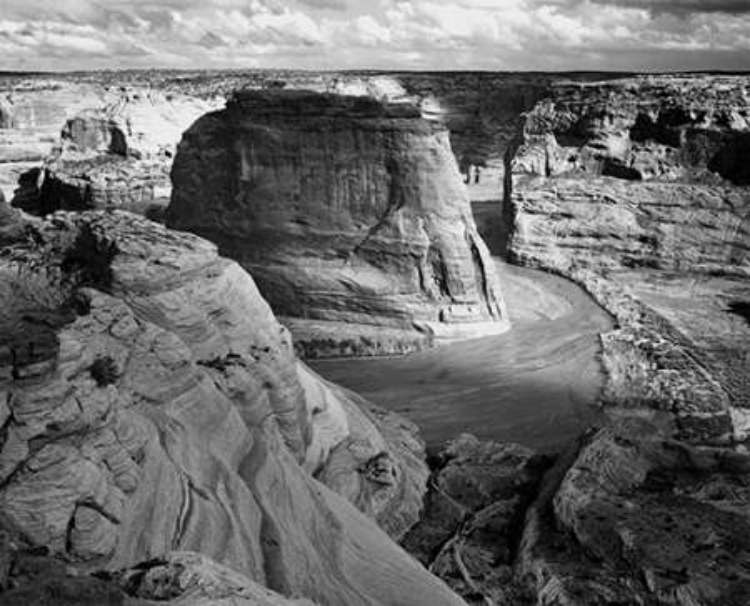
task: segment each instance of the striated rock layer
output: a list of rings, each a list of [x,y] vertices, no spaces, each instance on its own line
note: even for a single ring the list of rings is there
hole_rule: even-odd
[[[44,162],[22,174],[13,201],[14,205],[32,214],[43,215],[59,210],[111,209],[116,208],[157,216],[168,201],[171,190],[169,173],[177,144],[183,132],[199,117],[217,106],[216,102],[136,88],[122,88],[100,91],[102,98],[96,102],[89,100],[92,105],[74,113],[58,125],[57,146],[44,156]],[[72,111],[77,106],[71,105],[68,109]]]
[[[514,162],[513,191],[505,212],[513,227],[509,253],[517,261],[554,270],[583,284],[618,320],[618,329],[602,337],[603,357],[608,379],[603,399],[619,413],[636,411],[668,424],[677,435],[698,442],[744,440],[750,436],[750,327],[742,314],[750,295],[750,198],[743,150],[750,132],[747,77],[637,77],[603,83],[555,85],[551,96],[528,115]]]
[[[295,359],[288,331],[278,324],[250,277],[236,263],[219,257],[213,245],[192,235],[174,233],[136,216],[123,213],[59,214],[28,224],[0,256],[0,479],[0,529],[32,548],[43,547],[80,570],[126,568],[176,550],[196,551],[275,591],[327,604],[461,604],[460,600],[396,546],[380,528],[350,503],[381,521],[393,536],[400,536],[416,519],[427,472],[420,460],[420,444],[409,425],[324,382]],[[312,478],[314,474],[337,491]]]
[[[166,219],[169,226],[192,231],[217,242],[223,252],[252,272],[265,296],[288,325],[308,355],[387,353],[411,349],[438,338],[497,332],[507,328],[507,319],[489,254],[477,233],[445,128],[421,119],[417,110],[405,105],[386,105],[371,99],[284,91],[237,93],[224,111],[206,115],[184,135],[172,170],[174,189]]]

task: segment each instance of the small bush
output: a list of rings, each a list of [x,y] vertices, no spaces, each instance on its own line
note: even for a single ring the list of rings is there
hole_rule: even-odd
[[[100,388],[114,383],[119,379],[119,371],[116,362],[109,356],[102,356],[97,358],[91,366],[89,370],[92,377]]]

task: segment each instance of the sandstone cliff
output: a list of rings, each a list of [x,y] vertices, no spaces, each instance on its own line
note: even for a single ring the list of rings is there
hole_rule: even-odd
[[[278,324],[250,278],[236,263],[218,257],[214,246],[194,236],[176,233],[126,213],[57,214],[44,221],[33,221],[4,248],[0,264],[0,335],[0,424],[3,428],[0,455],[0,527],[23,545],[45,548],[78,570],[121,569],[178,550],[196,551],[282,594],[307,597],[325,604],[460,604],[459,600],[397,547],[379,527],[354,508],[342,495],[379,520],[397,537],[415,521],[424,484],[419,444],[408,425],[329,385],[295,360],[288,332]],[[340,494],[311,477],[313,473]]]
[[[526,173],[550,176],[573,172],[610,176],[631,180],[715,180],[715,175],[738,185],[750,183],[750,170],[743,158],[750,148],[750,117],[748,106],[746,77],[676,76],[643,76],[604,82],[570,83],[560,82],[553,85],[548,98],[538,104],[525,120],[522,145],[515,155],[513,171],[517,176]]]
[[[205,116],[184,135],[172,172],[174,191],[167,215],[167,225],[197,233],[218,242],[222,251],[253,273],[263,294],[288,325],[308,355],[379,353],[407,350],[435,338],[494,333],[507,328],[507,320],[490,257],[476,230],[444,127],[420,119],[418,111],[407,106],[384,105],[367,98],[333,96],[304,92],[248,92],[236,95],[224,111]]]
[[[76,210],[118,208],[158,217],[172,190],[169,173],[177,144],[183,132],[200,116],[217,106],[217,102],[211,102],[176,94],[124,87],[119,89],[102,91],[103,99],[97,104],[79,111],[60,124],[61,132],[58,146],[45,156],[44,162],[21,175],[13,201],[14,205],[32,214],[42,215],[59,210]]]
[[[662,76],[623,79],[602,83],[560,85],[526,117],[522,140],[513,162],[513,190],[506,212],[513,230],[509,253],[517,260],[559,272],[583,284],[618,320],[618,330],[603,336],[603,359],[609,375],[605,401],[618,409],[650,410],[673,424],[676,434],[698,441],[746,440],[750,426],[750,359],[748,323],[741,312],[750,296],[750,190],[747,185],[747,162],[742,161],[750,132],[747,77]]]

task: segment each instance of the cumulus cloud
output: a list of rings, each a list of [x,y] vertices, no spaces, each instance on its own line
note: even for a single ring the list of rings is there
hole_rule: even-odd
[[[76,69],[114,67],[267,67],[336,68],[555,70],[576,69],[660,70],[721,68],[750,70],[750,2],[744,0],[369,0],[153,0],[4,0],[0,24],[0,69]]]

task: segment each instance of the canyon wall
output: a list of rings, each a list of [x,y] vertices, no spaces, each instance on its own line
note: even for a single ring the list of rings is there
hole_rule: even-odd
[[[699,441],[745,440],[750,426],[748,324],[741,311],[750,297],[750,190],[747,186],[745,150],[750,130],[749,78],[720,76],[645,76],[599,83],[560,84],[526,117],[521,142],[513,162],[513,192],[506,214],[513,227],[509,254],[518,261],[555,270],[581,283],[618,319],[619,330],[603,336],[604,360],[610,381],[604,397],[617,408],[655,410],[676,424],[675,433]]]
[[[236,263],[219,257],[213,245],[194,236],[176,233],[127,212],[52,214],[46,221],[32,220],[6,239],[0,266],[0,424],[3,429],[0,456],[0,532],[14,544],[50,553],[81,573],[94,569],[120,570],[174,551],[196,551],[271,589],[327,604],[460,604],[460,600],[398,548],[374,520],[397,538],[417,519],[426,477],[420,443],[410,425],[323,381],[295,359],[288,331],[279,325],[251,279]],[[22,219],[8,214],[4,229]]]
[[[102,98],[97,102],[89,101],[90,106],[70,115],[73,107],[64,107],[69,116],[60,124],[58,142],[38,163],[20,176],[13,200],[14,205],[32,214],[43,215],[59,210],[77,210],[118,208],[158,217],[169,198],[171,190],[169,173],[177,144],[182,134],[198,117],[218,106],[218,102],[201,100],[174,93],[121,87],[101,90]]]
[[[166,221],[170,227],[192,231],[217,242],[223,253],[240,262],[257,280],[261,291],[289,327],[306,355],[338,355],[392,353],[420,347],[434,339],[494,333],[507,329],[507,318],[489,254],[477,232],[444,126],[424,120],[412,106],[384,104],[369,98],[324,95],[308,92],[247,92],[237,94],[223,111],[207,115],[184,135],[172,171],[174,190]]]

